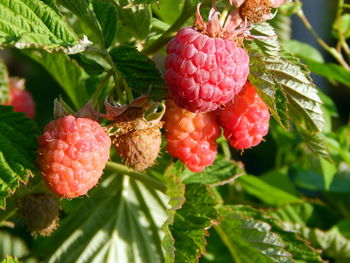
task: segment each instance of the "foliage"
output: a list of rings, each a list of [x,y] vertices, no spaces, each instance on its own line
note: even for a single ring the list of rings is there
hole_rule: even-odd
[[[147,93],[152,100],[161,102],[166,98],[167,90],[163,79],[166,44],[179,28],[192,25],[197,3],[202,2],[202,12],[207,14],[212,1],[163,0],[0,0],[0,48],[5,50],[4,61],[0,59],[0,206],[0,262],[80,262],[171,263],[222,262],[253,263],[288,262],[311,263],[331,262],[344,263],[350,261],[350,129],[348,112],[342,108],[333,90],[349,96],[350,78],[349,58],[350,16],[345,11],[350,7],[343,0],[339,0],[334,21],[330,35],[337,44],[334,48],[319,37],[304,15],[301,0],[296,0],[280,8],[273,21],[256,24],[250,30],[251,38],[242,42],[250,57],[250,80],[268,107],[273,118],[270,123],[270,131],[263,144],[255,149],[240,153],[231,151],[223,137],[218,140],[218,156],[213,164],[200,173],[191,172],[179,160],[174,160],[167,154],[164,146],[156,165],[143,172],[137,172],[121,164],[114,150],[99,184],[84,198],[59,201],[62,207],[60,226],[50,237],[33,238],[27,233],[17,210],[16,202],[25,194],[46,191],[35,163],[37,137],[42,124],[47,122],[42,112],[51,112],[44,94],[63,97],[71,108],[78,110],[90,100],[94,106],[103,106],[107,95],[115,105],[128,104],[136,98]],[[9,73],[24,76],[40,110],[35,121],[5,105],[10,99]],[[299,18],[321,46],[333,59],[328,57],[311,45],[291,38],[291,16]],[[330,89],[314,84],[312,78],[315,74],[329,81]],[[217,3],[221,13],[228,13],[232,8],[227,0],[222,0]]]

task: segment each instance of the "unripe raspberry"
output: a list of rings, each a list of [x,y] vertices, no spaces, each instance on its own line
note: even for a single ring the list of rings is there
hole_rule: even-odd
[[[161,141],[161,133],[159,127],[152,127],[146,129],[138,130],[129,132],[120,136],[115,137],[113,143],[115,146],[118,153],[122,158],[126,165],[127,165],[138,171],[142,171],[152,166],[157,158],[160,151]]]
[[[161,134],[160,130],[162,123],[158,121],[154,123],[148,122],[144,117],[144,108],[132,108],[132,107],[125,111],[122,115],[117,117],[115,127],[118,127],[118,133],[113,138],[113,143],[118,153],[122,158],[124,163],[136,170],[142,171],[154,165],[160,151],[161,143]]]
[[[220,105],[225,104],[232,99],[235,94],[239,92],[246,81],[249,71],[249,58],[245,50],[238,47],[234,41],[217,37],[212,37],[201,32],[195,28],[190,27],[183,28],[177,33],[176,37],[169,42],[167,49],[166,70],[165,79],[169,87],[170,95],[177,105],[186,109],[192,112],[207,112],[216,110]]]
[[[48,236],[58,227],[59,215],[59,202],[56,197],[51,194],[44,193],[42,194],[30,194],[21,199],[19,203],[19,212],[28,230],[31,234],[35,236],[39,234],[43,236]]]
[[[229,141],[232,147],[239,149],[246,149],[255,146],[261,142],[264,136],[268,133],[270,116],[267,105],[262,100],[257,93],[253,85],[252,86],[248,81],[240,93],[235,96],[233,103],[231,102],[227,103],[223,109],[219,110],[220,122],[224,130],[224,135]]]
[[[59,196],[69,198],[74,198],[86,194],[92,187],[96,185],[103,172],[106,163],[109,157],[109,151],[111,142],[104,130],[97,122],[87,118],[79,118],[69,115],[50,122],[45,128],[44,132],[39,139],[38,157],[37,159],[40,170],[49,189]]]
[[[27,117],[34,118],[35,114],[35,104],[33,99],[31,95],[28,91],[24,89],[25,83],[25,79],[11,78],[9,79],[10,93],[10,101],[4,104],[6,105],[10,105],[14,107],[14,111],[26,113]]]
[[[194,172],[199,172],[203,171],[205,167],[210,166],[214,161],[217,155],[216,140],[220,135],[220,130],[215,113],[211,112],[207,113],[192,113],[175,105],[173,101],[169,100],[167,104],[167,111],[165,117],[164,127],[166,131],[167,147],[169,154],[181,160],[188,168]]]

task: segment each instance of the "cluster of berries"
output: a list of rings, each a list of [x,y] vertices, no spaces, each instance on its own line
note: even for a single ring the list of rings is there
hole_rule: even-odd
[[[164,122],[168,152],[181,160],[194,172],[199,172],[213,163],[217,153],[216,141],[221,134],[221,128],[233,148],[244,149],[257,145],[268,132],[270,114],[267,107],[257,94],[255,89],[247,80],[249,72],[249,58],[245,49],[241,48],[243,38],[249,35],[247,21],[259,21],[270,17],[270,7],[276,7],[281,0],[231,0],[230,2],[238,7],[230,16],[224,27],[220,25],[214,1],[207,24],[203,21],[198,8],[195,26],[181,29],[175,38],[168,43],[165,79],[169,87],[169,96]],[[107,114],[102,117],[113,121],[112,127],[103,127],[93,119],[68,115],[55,120],[48,124],[39,140],[38,164],[47,186],[58,196],[72,198],[86,194],[98,181],[108,160],[110,147],[112,143],[125,163],[136,170],[143,170],[154,164],[160,150],[161,140],[161,118],[164,112],[156,114],[160,110],[155,105],[147,101],[147,97],[141,97],[128,106],[122,106],[106,101]],[[248,12],[256,7],[260,12]],[[264,4],[264,10],[257,7]]]
[[[207,24],[203,21],[198,8],[195,26],[181,29],[169,43],[167,49],[166,68],[165,79],[169,88],[169,95],[165,125],[168,152],[173,156],[180,159],[191,171],[200,172],[213,163],[216,156],[216,141],[221,134],[220,125],[231,146],[237,149],[246,149],[259,144],[268,131],[270,114],[266,105],[261,99],[254,88],[247,80],[249,72],[249,58],[245,49],[241,48],[244,38],[249,36],[247,23],[260,22],[271,18],[270,8],[281,4],[285,1],[255,0],[232,0],[231,3],[237,7],[230,16],[226,25],[222,26],[219,21],[217,12],[214,3]]]

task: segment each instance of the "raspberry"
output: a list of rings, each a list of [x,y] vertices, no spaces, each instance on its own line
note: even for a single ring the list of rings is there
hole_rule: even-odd
[[[74,198],[86,194],[92,187],[96,185],[102,173],[109,156],[109,151],[111,142],[104,130],[97,122],[87,118],[79,118],[69,115],[50,122],[45,128],[44,132],[39,139],[39,145],[37,161],[44,179],[49,189],[59,196],[69,198]]]
[[[268,133],[270,116],[267,105],[262,100],[257,93],[253,85],[252,86],[248,81],[240,93],[235,96],[233,104],[232,102],[227,103],[223,109],[219,111],[220,121],[222,127],[223,127],[225,136],[229,141],[232,147],[239,149],[246,149],[255,146],[261,142],[263,137]]]
[[[120,131],[113,139],[113,143],[118,153],[126,164],[136,170],[142,171],[152,166],[157,158],[160,151],[161,141],[161,133],[160,131],[161,123],[158,122],[154,125],[145,120],[143,116],[144,112],[142,108],[131,108],[117,118],[117,123],[116,125]]]
[[[232,99],[235,94],[239,92],[246,81],[249,71],[249,58],[245,50],[238,47],[234,41],[226,39],[212,37],[201,32],[194,28],[183,28],[177,33],[176,37],[169,42],[167,49],[166,68],[165,79],[169,87],[170,95],[177,105],[186,109],[192,112],[206,112],[216,110],[220,105],[225,104]]]
[[[138,171],[142,171],[149,167],[153,165],[158,156],[160,150],[161,142],[161,133],[159,127],[153,127],[147,129],[132,131],[123,135],[116,137],[113,141],[117,151],[127,165]]]
[[[47,236],[51,234],[58,227],[59,215],[59,203],[56,197],[51,194],[31,194],[24,197],[19,204],[19,212],[22,217],[25,224],[28,230],[35,236],[39,234],[43,236]]]
[[[165,117],[165,122],[164,126],[166,131],[167,147],[169,154],[180,159],[188,168],[194,172],[199,172],[203,171],[205,167],[209,166],[214,162],[217,153],[216,144],[216,140],[220,135],[220,129],[214,112],[204,113],[192,113],[175,105],[173,101],[169,100],[167,104],[167,111]]]
[[[27,117],[34,118],[35,114],[35,104],[33,99],[31,95],[28,91],[24,89],[25,81],[24,79],[11,78],[9,79],[10,89],[10,102],[4,104],[9,105],[10,105],[14,107],[14,111],[26,113]]]

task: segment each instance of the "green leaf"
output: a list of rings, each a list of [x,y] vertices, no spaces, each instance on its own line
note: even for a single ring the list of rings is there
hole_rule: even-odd
[[[207,187],[201,184],[188,184],[186,187],[186,191],[185,196],[186,200],[181,209],[177,210],[175,215],[173,224],[170,225],[169,228],[175,241],[174,243],[175,247],[175,260],[170,260],[166,262],[181,262],[196,263],[201,255],[205,253],[207,231],[218,218],[217,212],[214,207],[217,203],[212,194]]]
[[[8,73],[7,68],[4,62],[0,59],[0,104],[4,104],[5,102],[9,102],[9,84]]]
[[[114,174],[105,179],[98,188],[91,192],[91,196],[75,206],[73,211],[60,223],[60,231],[55,231],[51,237],[38,240],[36,251],[46,258],[45,262],[101,262],[110,263],[121,262],[125,263],[132,262],[140,262],[164,263],[163,251],[161,247],[161,235],[160,226],[166,221],[165,202],[166,197],[162,194],[147,188],[141,183],[121,174]]]
[[[146,56],[141,53],[135,48],[127,46],[120,46],[111,50],[110,54],[117,68],[124,76],[127,82],[129,87],[134,91],[137,96],[139,96],[143,94],[150,93],[150,97],[158,100],[164,97],[166,93],[165,85],[163,80],[159,71],[156,67],[154,62],[152,61]]]
[[[59,3],[69,10],[79,18],[91,29],[92,34],[94,34],[99,43],[100,47],[104,47],[105,43],[104,38],[101,27],[95,13],[94,12],[92,3],[88,0],[77,0],[73,1],[67,0],[58,0]],[[112,20],[111,23],[113,23]]]
[[[319,159],[321,165],[322,173],[324,181],[325,189],[328,190],[329,190],[332,182],[337,172],[337,169],[335,165],[327,160],[322,158]]]
[[[263,181],[257,177],[249,175],[244,175],[239,178],[239,181],[242,185],[243,189],[252,195],[256,197],[265,203],[269,205],[278,207],[289,203],[300,202],[304,202],[299,197],[293,194],[286,192]]]
[[[125,8],[129,8],[136,5],[145,4],[150,4],[158,2],[159,4],[159,0],[132,0],[128,2],[131,2],[127,5],[122,6],[125,10]]]
[[[37,171],[35,164],[36,155],[35,155],[37,140],[36,142],[38,131],[34,122],[22,113],[14,112],[11,106],[0,106],[0,208],[5,208],[6,203],[5,202],[6,198],[18,187],[20,182],[26,183],[29,177],[33,176]]]
[[[333,35],[339,39],[339,35],[346,39],[346,38],[350,37],[350,14],[344,14],[337,19],[333,25]]]
[[[251,32],[255,35],[265,36],[267,39],[257,39],[252,42],[248,43],[248,48],[251,62],[250,73],[250,80],[257,88],[263,99],[267,104],[274,118],[285,128],[288,120],[284,119],[288,116],[304,134],[306,139],[311,138],[321,132],[324,127],[324,122],[323,113],[321,107],[322,102],[310,77],[307,68],[296,59],[289,54],[281,51],[280,46],[275,36],[275,33],[272,27],[266,23],[255,26]],[[319,153],[324,146],[320,140],[314,140],[309,144],[314,144],[312,148],[317,148]],[[284,96],[287,98],[280,99],[275,99]],[[276,95],[279,87],[280,89],[278,96]],[[285,104],[287,100],[288,113]]]
[[[21,49],[28,48],[35,48],[44,49],[50,52],[62,52],[70,54],[78,53],[84,51],[87,46],[91,44],[87,39],[80,40],[57,11],[53,5],[46,5],[43,1],[37,0],[6,0],[0,2],[0,15],[1,19],[0,24],[0,47],[13,47]]]
[[[27,246],[24,240],[9,233],[9,232],[5,231],[1,230],[3,231],[0,231],[0,260],[5,258],[10,255],[13,257],[16,257],[21,258],[29,255],[30,251]],[[1,262],[2,263],[7,261],[1,261]]]
[[[302,224],[298,223],[290,223],[296,220],[292,216],[288,222],[282,222],[283,227],[291,231],[295,231],[303,238],[309,241],[316,248],[322,249],[323,254],[328,257],[333,258],[337,262],[349,262],[350,258],[350,240],[345,237],[340,230],[349,228],[349,222],[341,222],[339,226],[337,225],[333,226],[329,231],[324,231],[317,228],[313,228],[307,227]],[[325,215],[323,214],[318,216],[322,217]]]
[[[162,228],[165,234],[163,239],[162,244],[165,250],[165,262],[167,263],[174,262],[175,256],[175,246],[174,248],[175,241],[169,228],[170,225],[173,224],[175,215],[176,213],[176,209],[180,209],[185,201],[185,186],[182,182],[180,178],[176,174],[176,170],[170,165],[166,170],[164,176],[165,181],[167,186],[167,195],[169,198],[169,209],[167,210],[168,218],[166,222]]]
[[[98,0],[95,0],[91,3],[93,3],[93,7],[94,11],[99,23],[102,30],[105,45],[103,46],[106,48],[110,47],[114,40],[117,32],[118,18],[118,9],[115,4],[106,2],[102,2]]]
[[[325,77],[330,80],[335,81],[336,81],[343,84],[349,88],[350,86],[350,76],[349,71],[338,65],[333,63],[321,63],[310,61],[306,61],[306,63],[310,70],[315,74]]]
[[[307,263],[314,262],[323,262],[316,250],[310,247],[307,243],[302,240],[293,232],[286,231],[278,225],[276,220],[263,214],[262,212],[245,206],[223,206],[219,208],[219,215],[222,221],[215,228],[230,251],[232,258],[237,262],[251,263],[294,262],[303,262]]]
[[[339,220],[339,215],[332,211],[329,207],[317,202],[304,202],[298,203],[288,204],[267,213],[282,222],[287,222],[297,224],[313,228],[325,229],[324,230],[328,229]]]
[[[297,166],[292,166],[290,169],[290,173],[294,178],[295,184],[299,187],[310,190],[315,191],[325,191],[326,189],[322,175],[312,170],[305,170]],[[334,177],[330,186],[328,192],[335,193],[350,193],[350,180],[347,178],[338,177]]]
[[[296,40],[291,40],[283,42],[284,49],[293,54],[296,56],[301,59],[309,61],[310,60],[320,63],[324,63],[324,60],[322,55],[317,49],[310,45]]]
[[[83,107],[88,100],[87,92],[84,85],[82,81],[84,77],[84,72],[75,61],[71,60],[68,55],[60,54],[50,54],[46,52],[42,51],[26,51],[25,54],[43,66],[51,75],[64,90],[77,108]]]
[[[131,30],[136,38],[140,40],[144,40],[148,37],[150,30],[152,15],[151,7],[148,5],[133,5],[133,1],[129,0],[119,0],[119,18],[124,25],[130,30]],[[125,6],[131,6],[127,9],[122,8]]]
[[[90,58],[83,54],[77,54],[69,56],[74,59],[85,71],[87,73],[90,75],[98,75],[102,74],[105,70],[103,66],[99,64],[96,60]]]
[[[224,159],[222,156],[218,156],[215,161],[211,166],[206,168],[203,172],[199,173],[193,172],[186,168],[186,166],[180,161],[176,162],[173,167],[175,173],[181,176],[183,183],[188,184],[193,183],[197,183],[211,185],[222,185],[233,181],[245,173],[242,162],[240,163]]]
[[[268,22],[275,28],[276,32],[277,33],[280,40],[285,41],[290,40],[291,36],[291,24],[292,22],[290,16],[285,14],[279,10],[276,15],[273,19]]]

